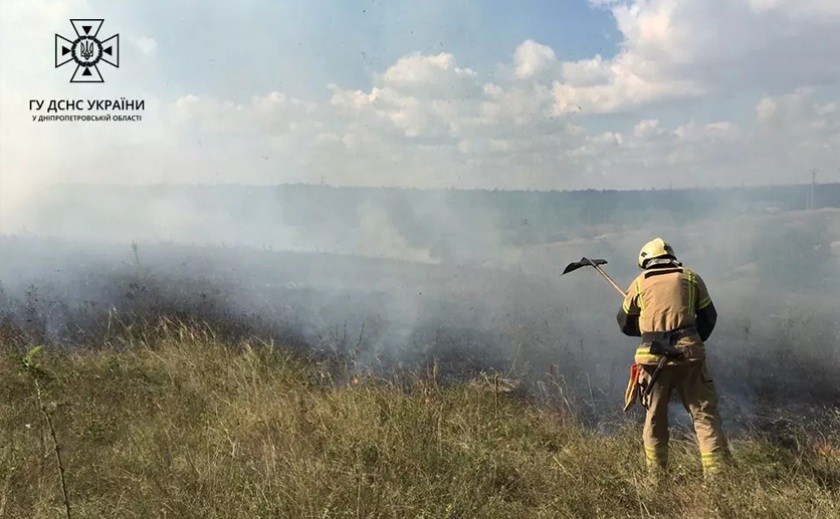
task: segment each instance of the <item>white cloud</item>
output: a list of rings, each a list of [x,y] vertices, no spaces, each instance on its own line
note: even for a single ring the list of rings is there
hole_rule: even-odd
[[[476,72],[467,68],[459,67],[454,56],[448,53],[441,53],[437,55],[423,55],[417,53],[401,58],[391,66],[379,77],[379,81],[385,89],[395,89],[409,95],[413,94],[425,97],[440,97],[469,95],[475,88]]]
[[[538,43],[533,40],[526,40],[515,49],[514,56],[514,61],[516,76],[521,79],[527,79],[549,68],[556,60],[554,51],[548,46]]]
[[[808,19],[816,21],[824,22],[828,19],[840,17],[840,4],[834,0],[749,0],[749,6],[755,13],[778,12],[795,19]]]
[[[567,62],[562,64],[562,73],[564,81],[567,85],[574,87],[587,87],[594,86],[608,82],[613,75],[609,62],[604,60],[599,53],[595,58],[573,62]]]
[[[634,127],[633,135],[637,138],[642,139],[650,137],[657,134],[661,134],[663,130],[659,129],[659,121],[655,119],[646,119],[638,122]]]
[[[655,101],[773,85],[777,88],[790,89],[802,85],[836,83],[840,77],[840,12],[840,2],[833,0],[813,0],[801,2],[797,0],[590,0],[593,4],[610,10],[624,39],[620,52],[610,60],[592,59],[563,64],[565,78],[554,86],[557,113],[567,112],[576,104],[588,111],[599,113],[623,111]]]
[[[771,119],[775,114],[777,109],[777,105],[772,99],[768,98],[764,98],[759,101],[756,107],[757,118],[759,122],[765,122]]]
[[[838,102],[831,102],[823,105],[815,104],[814,103],[813,108],[816,115],[823,116],[836,113],[838,110]]]
[[[349,88],[337,83],[309,96],[289,96],[281,84],[259,93],[249,89],[246,76],[238,99],[226,99],[212,90],[176,91],[164,87],[168,77],[156,68],[160,41],[143,29],[127,48],[135,57],[94,95],[119,98],[131,84],[130,97],[147,99],[143,123],[120,126],[34,124],[29,121],[28,98],[66,98],[66,80],[46,82],[44,69],[32,65],[33,54],[52,56],[51,42],[38,40],[32,52],[1,54],[0,163],[4,212],[45,183],[69,180],[99,182],[326,182],[334,184],[427,187],[537,188],[636,188],[673,182],[675,186],[750,182],[767,183],[800,180],[796,173],[815,167],[834,173],[840,151],[840,111],[838,105],[840,23],[834,2],[683,0],[598,1],[611,12],[624,38],[618,54],[561,62],[551,47],[530,38],[499,58],[493,73],[485,75],[461,63],[455,53],[411,53],[379,68],[369,86]],[[24,48],[33,35],[62,23],[69,13],[84,10],[85,2],[4,2],[1,48]],[[715,96],[739,95],[741,115],[715,106]]]

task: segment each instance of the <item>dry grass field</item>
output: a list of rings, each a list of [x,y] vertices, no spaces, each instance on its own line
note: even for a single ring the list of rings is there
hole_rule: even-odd
[[[25,365],[19,349],[4,346],[0,369],[0,518],[60,518],[66,513],[48,415],[59,445],[71,512],[73,518],[472,518],[840,518],[840,414],[827,418],[831,426],[815,432],[803,424],[787,444],[780,444],[764,430],[742,431],[731,437],[737,466],[716,481],[703,481],[694,443],[686,435],[674,438],[671,477],[654,486],[645,476],[638,424],[625,425],[608,435],[584,428],[564,406],[544,407],[520,399],[492,375],[450,384],[437,383],[434,371],[391,378],[348,374],[343,363],[252,341],[225,342],[208,330],[164,320],[154,326],[120,330],[106,343],[71,350],[45,349]]]

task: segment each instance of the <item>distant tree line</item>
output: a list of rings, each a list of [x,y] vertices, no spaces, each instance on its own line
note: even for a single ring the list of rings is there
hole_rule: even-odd
[[[248,230],[251,235],[271,237],[279,225],[303,228],[308,235],[329,237],[357,229],[365,212],[374,209],[382,220],[407,240],[411,246],[425,248],[442,259],[459,259],[485,247],[533,245],[584,236],[593,225],[627,226],[644,225],[661,218],[677,223],[747,214],[766,214],[805,209],[809,203],[810,185],[625,191],[611,190],[559,191],[433,190],[390,188],[336,187],[298,184],[269,186],[225,185],[162,185],[139,187],[97,186],[65,186],[42,198],[44,214],[61,214],[63,227],[117,224],[132,217],[137,225],[162,199],[183,208],[185,212],[212,215],[213,221]],[[814,208],[840,208],[840,183],[818,185]]]

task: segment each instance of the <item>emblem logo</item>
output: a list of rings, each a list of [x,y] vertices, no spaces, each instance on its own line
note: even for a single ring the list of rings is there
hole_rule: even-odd
[[[68,63],[75,62],[77,66],[70,80],[71,83],[103,83],[104,79],[99,69],[99,63],[106,63],[119,69],[119,33],[104,40],[99,39],[98,35],[105,19],[71,19],[70,22],[76,34],[75,39],[71,40],[55,33],[55,67],[58,68]]]

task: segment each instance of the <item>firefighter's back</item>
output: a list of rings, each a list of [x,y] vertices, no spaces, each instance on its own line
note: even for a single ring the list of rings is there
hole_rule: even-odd
[[[703,343],[695,330],[697,305],[703,299],[708,298],[701,278],[690,269],[683,266],[665,266],[645,270],[636,279],[633,286],[636,291],[640,309],[639,322],[639,330],[644,334],[671,332],[677,330],[690,330],[676,342],[676,347],[683,351],[686,361],[704,359],[705,355]],[[647,352],[639,351],[645,364],[651,364],[654,360]]]

